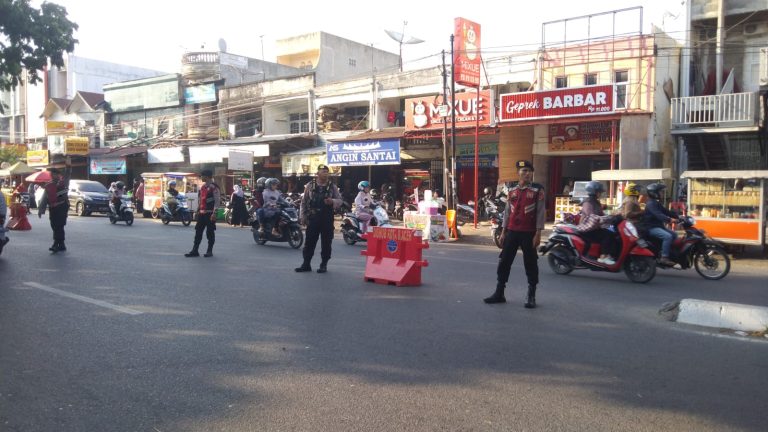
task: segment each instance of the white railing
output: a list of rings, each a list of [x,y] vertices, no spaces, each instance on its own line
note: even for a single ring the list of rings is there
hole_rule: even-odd
[[[679,128],[695,127],[709,125],[718,127],[741,126],[752,126],[757,124],[757,93],[741,93],[673,98],[671,110],[672,120],[672,127]]]

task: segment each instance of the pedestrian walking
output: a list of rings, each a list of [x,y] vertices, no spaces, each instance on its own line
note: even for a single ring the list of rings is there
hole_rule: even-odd
[[[246,202],[244,192],[240,185],[234,185],[229,204],[231,206],[232,216],[232,220],[231,224],[234,226],[244,227],[247,223],[248,217],[248,210],[246,206]]]
[[[51,168],[47,170],[51,173],[51,180],[44,187],[44,193],[37,211],[40,218],[45,213],[46,209],[50,209],[49,214],[50,223],[53,233],[53,245],[48,249],[54,253],[67,250],[65,243],[65,227],[68,215],[69,208],[68,191],[68,179],[65,178],[59,169],[55,168]]]
[[[5,223],[8,209],[5,194],[0,189],[0,255],[4,247],[9,241],[9,239],[6,234]],[[2,180],[0,180],[0,187],[2,184]]]
[[[485,298],[484,302],[489,304],[506,302],[504,291],[510,275],[511,266],[519,248],[523,251],[524,264],[528,285],[526,308],[536,308],[535,296],[538,282],[538,268],[536,247],[540,242],[541,231],[544,227],[545,205],[545,193],[542,186],[532,182],[534,169],[533,164],[529,161],[521,160],[516,162],[519,176],[519,182],[510,188],[508,194],[508,204],[504,210],[503,229],[500,240],[503,244],[497,269],[497,284],[496,289],[492,296]]]
[[[334,228],[334,208],[340,206],[342,202],[341,196],[336,185],[329,181],[329,168],[322,164],[317,167],[317,178],[306,184],[300,207],[300,219],[306,227],[306,242],[303,249],[303,264],[295,269],[296,272],[307,272],[312,270],[310,265],[319,236],[321,239],[321,262],[317,272],[324,274],[327,270],[327,264],[331,257],[331,250]]]
[[[132,196],[136,210],[140,213],[144,212],[143,204],[144,196],[144,189],[145,187],[143,178],[137,177],[134,181],[133,196]]]
[[[185,257],[199,257],[199,247],[202,240],[203,231],[206,231],[207,243],[207,250],[203,257],[211,257],[215,241],[216,219],[216,211],[220,204],[220,188],[212,180],[212,172],[209,170],[204,170],[199,174],[203,183],[198,192],[198,198],[199,206],[197,212],[197,217],[193,247],[191,251],[185,254]]]

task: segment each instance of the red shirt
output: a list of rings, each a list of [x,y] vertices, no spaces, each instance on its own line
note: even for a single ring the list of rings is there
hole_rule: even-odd
[[[516,231],[533,232],[537,230],[539,215],[544,209],[544,195],[543,188],[537,185],[530,184],[525,186],[515,185],[509,192],[508,200],[509,214],[506,228],[511,231]]]

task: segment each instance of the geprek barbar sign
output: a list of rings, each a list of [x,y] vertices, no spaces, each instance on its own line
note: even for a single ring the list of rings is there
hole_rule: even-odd
[[[576,88],[564,88],[555,90],[505,94],[500,95],[500,122],[547,118],[596,115],[607,114],[614,112],[614,85],[600,85]]]

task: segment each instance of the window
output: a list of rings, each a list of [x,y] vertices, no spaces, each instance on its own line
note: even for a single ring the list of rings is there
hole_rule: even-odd
[[[356,66],[356,60],[351,58],[349,58],[348,61],[349,66],[354,66],[352,67]]]
[[[614,71],[614,83],[616,83],[615,108],[619,109],[626,109],[627,107],[628,74],[627,69],[622,71]]]
[[[557,88],[563,88],[568,87],[567,78],[566,76],[562,76],[560,77],[556,77],[555,86]]]
[[[592,85],[596,85],[597,83],[597,74],[595,73],[584,74],[584,85],[587,86]]]
[[[290,133],[294,134],[298,133],[309,132],[309,128],[308,113],[301,113],[299,114],[289,114],[290,128]]]

